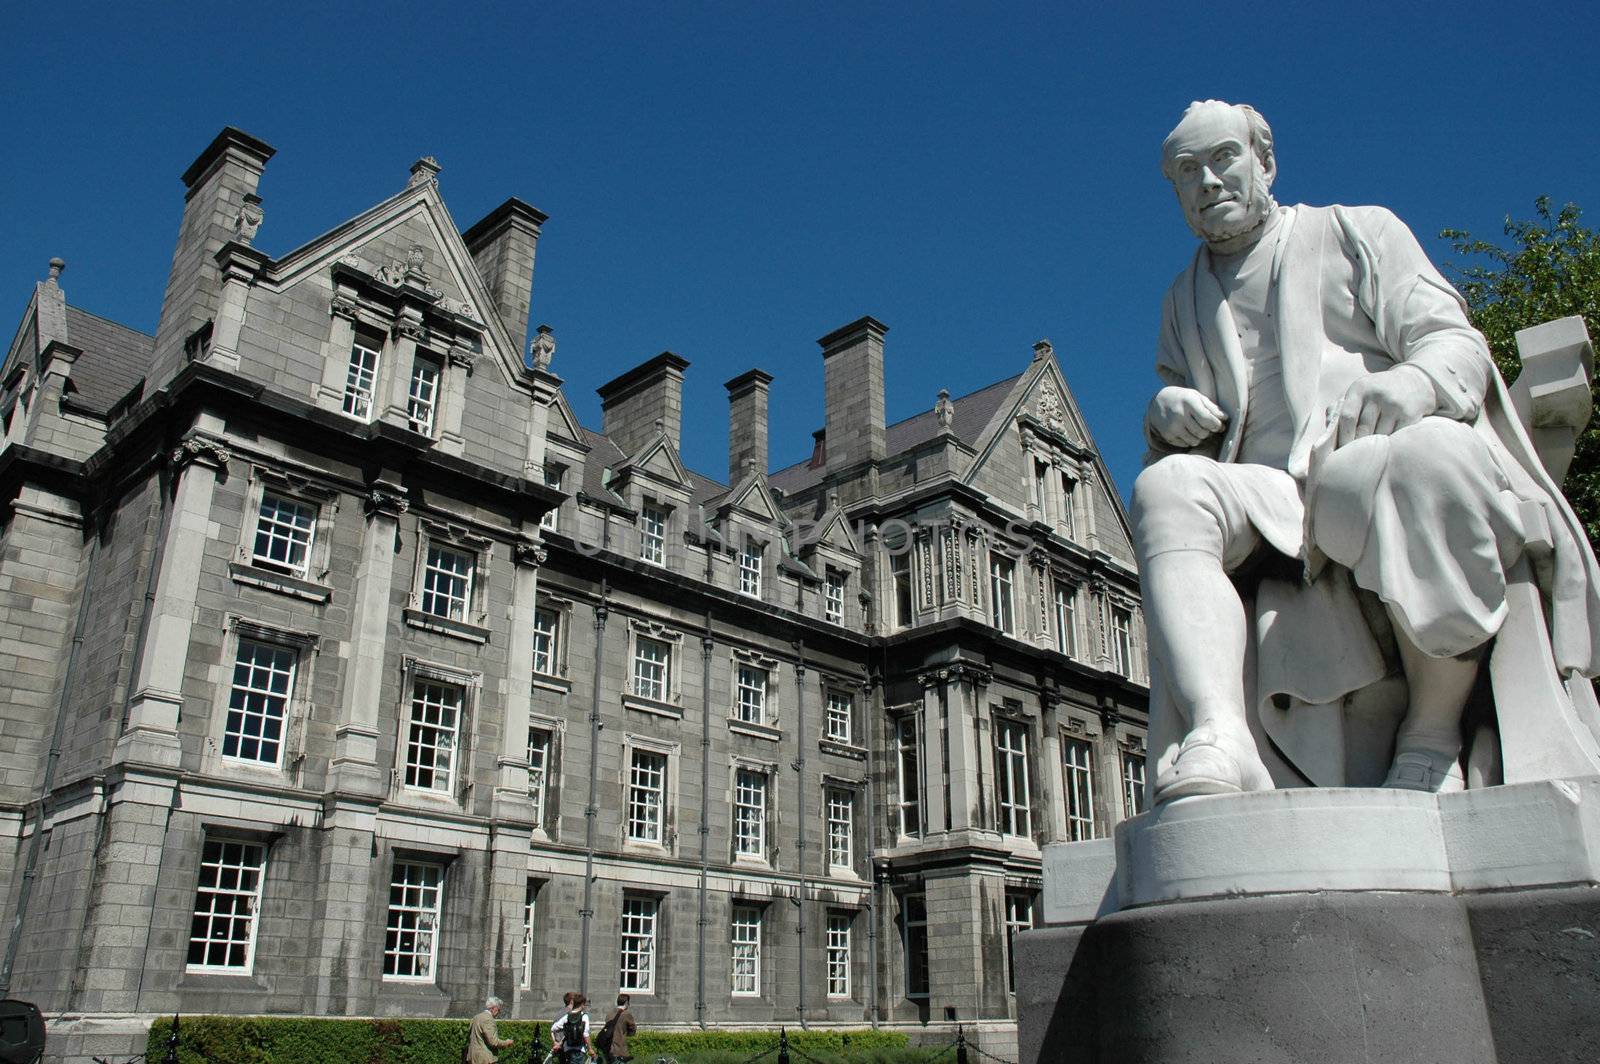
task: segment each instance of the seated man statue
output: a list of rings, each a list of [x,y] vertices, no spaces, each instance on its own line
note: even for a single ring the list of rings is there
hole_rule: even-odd
[[[1152,758],[1155,800],[1260,789],[1295,780],[1292,747],[1267,738],[1261,721],[1274,710],[1349,706],[1358,692],[1387,684],[1398,700],[1371,783],[1430,792],[1463,788],[1463,717],[1489,646],[1507,619],[1507,575],[1524,555],[1530,503],[1552,547],[1539,579],[1552,664],[1563,679],[1600,672],[1600,571],[1580,525],[1528,443],[1480,333],[1469,325],[1463,304],[1397,217],[1381,207],[1281,207],[1269,194],[1276,172],[1271,130],[1253,108],[1208,101],[1192,104],[1163,144],[1162,167],[1201,246],[1165,296],[1156,367],[1164,383],[1146,412],[1147,465],[1133,488],[1132,516],[1147,613],[1152,667]]]

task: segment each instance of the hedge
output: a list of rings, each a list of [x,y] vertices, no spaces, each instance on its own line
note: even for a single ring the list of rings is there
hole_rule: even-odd
[[[180,1019],[179,1064],[459,1064],[469,1025],[465,1020],[405,1019],[335,1019],[284,1017],[185,1016]],[[668,1055],[682,1064],[738,1064],[777,1045],[778,1031],[714,1030],[698,1031],[640,1031],[629,1043],[635,1060],[647,1063]],[[901,1031],[855,1029],[851,1030],[789,1030],[790,1046],[819,1064],[921,1064],[943,1049],[911,1047]],[[549,1049],[548,1023],[504,1020],[497,1025],[502,1037],[516,1040],[517,1046],[501,1053],[502,1064],[541,1064],[527,1056],[536,1031],[542,1046]],[[147,1043],[147,1060],[154,1064],[162,1059],[173,1021],[163,1018],[152,1024]]]

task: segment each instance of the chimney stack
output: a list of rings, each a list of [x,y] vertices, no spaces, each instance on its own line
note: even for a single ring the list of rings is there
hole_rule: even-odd
[[[536,246],[547,215],[513,196],[463,233],[463,239],[505,325],[518,349],[519,356],[525,358]]]
[[[885,457],[884,337],[888,327],[870,317],[864,317],[819,339],[824,361],[826,468],[831,472],[869,461],[876,463]]]
[[[602,430],[625,454],[632,456],[655,435],[657,422],[675,449],[680,448],[683,374],[690,362],[669,350],[628,371],[597,389],[602,402]]]
[[[221,271],[215,254],[234,237],[248,196],[253,202],[265,164],[276,152],[271,146],[233,127],[225,127],[182,175],[186,200],[156,336],[154,357],[148,381],[152,387],[162,383],[182,367],[184,341],[217,314],[221,292]]]
[[[739,483],[749,465],[764,476],[768,471],[768,450],[769,428],[768,410],[769,386],[774,377],[761,369],[752,369],[726,382],[730,404],[729,447],[729,487]]]

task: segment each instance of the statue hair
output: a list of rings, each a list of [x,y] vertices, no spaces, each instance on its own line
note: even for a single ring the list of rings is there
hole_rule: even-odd
[[[1264,117],[1249,104],[1229,104],[1225,101],[1211,99],[1190,102],[1179,124],[1197,108],[1210,105],[1230,107],[1243,115],[1246,120],[1250,144],[1264,169],[1272,170],[1275,164],[1272,130]],[[1163,175],[1170,181],[1174,180],[1164,141],[1163,146],[1161,167]]]

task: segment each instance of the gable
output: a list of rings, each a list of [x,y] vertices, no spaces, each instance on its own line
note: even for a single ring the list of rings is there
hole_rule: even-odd
[[[636,455],[629,458],[617,472],[620,478],[642,475],[650,479],[687,491],[691,490],[692,486],[689,474],[674,448],[664,434],[659,434]]]
[[[730,494],[724,508],[737,510],[746,515],[766,523],[782,527],[788,524],[787,519],[773,502],[764,477],[755,476],[748,478]]]
[[[546,429],[547,437],[552,435],[581,447],[587,447],[585,434],[563,392],[557,388],[554,401],[550,405],[550,418]]]

